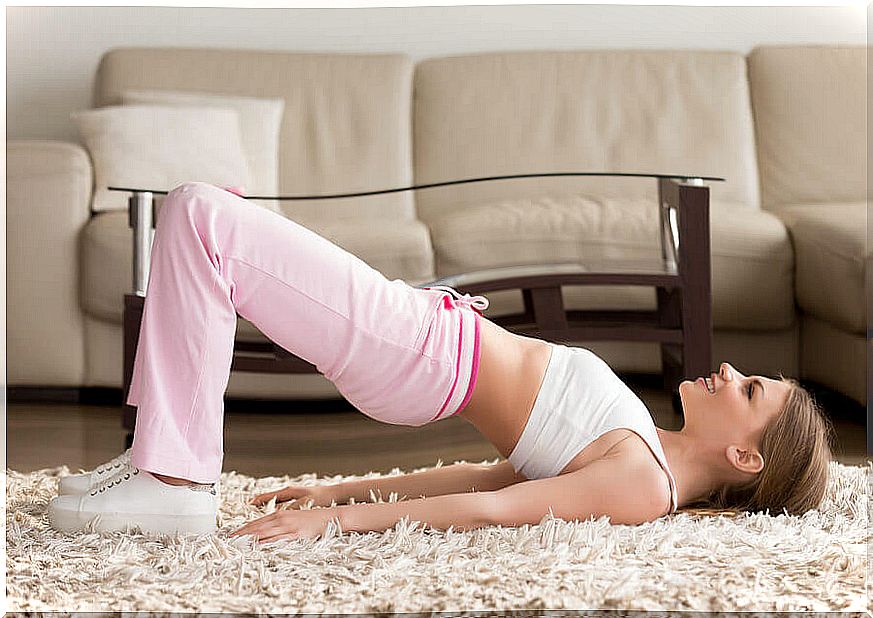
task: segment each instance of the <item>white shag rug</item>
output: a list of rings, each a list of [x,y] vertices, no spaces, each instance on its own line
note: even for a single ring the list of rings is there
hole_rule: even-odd
[[[869,530],[868,501],[873,485],[873,463],[850,467],[832,461],[830,485],[821,509],[797,516],[742,513],[739,517],[679,512],[639,526],[612,525],[606,517],[571,523],[546,515],[540,523],[516,528],[490,527],[467,531],[439,531],[405,519],[386,532],[342,532],[331,523],[321,539],[284,541],[262,547],[249,537],[226,538],[245,522],[266,514],[272,505],[258,508],[245,503],[251,496],[292,483],[315,485],[383,475],[319,477],[313,474],[258,479],[233,472],[222,474],[221,526],[217,534],[157,537],[122,533],[64,535],[49,527],[46,508],[57,489],[58,477],[71,474],[66,466],[25,474],[6,469],[7,611],[140,611],[161,612],[330,613],[582,609],[750,611],[870,611],[868,567]]]

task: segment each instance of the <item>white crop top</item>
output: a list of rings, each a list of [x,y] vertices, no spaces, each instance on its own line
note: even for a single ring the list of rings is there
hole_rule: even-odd
[[[674,478],[670,470],[652,417],[646,406],[603,360],[587,348],[551,343],[552,350],[544,378],[526,426],[508,459],[515,470],[531,480],[555,476],[584,448],[606,432],[619,428],[630,429],[643,438],[666,473],[670,484],[672,513],[678,508],[677,492]]]

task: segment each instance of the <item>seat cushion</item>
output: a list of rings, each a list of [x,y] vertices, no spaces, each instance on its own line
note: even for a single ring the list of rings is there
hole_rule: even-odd
[[[860,335],[866,331],[866,312],[865,279],[870,267],[871,258],[867,236],[867,205],[863,202],[786,205],[775,211],[788,228],[795,249],[797,304],[802,310],[843,330]]]
[[[603,199],[577,195],[564,195],[491,202],[448,213],[430,223],[439,276],[446,276],[467,271],[505,266],[569,261],[600,262],[607,260],[651,260],[654,265],[660,262],[660,250],[657,205],[645,200]],[[710,209],[711,230],[713,317],[715,327],[742,330],[765,330],[789,328],[795,320],[792,282],[793,256],[790,240],[782,222],[771,212],[720,204]],[[602,286],[584,286],[580,298],[586,298],[585,287],[592,289],[583,306],[570,308],[619,308],[602,302],[605,297]],[[653,292],[648,296],[627,297],[626,309],[654,309]]]
[[[123,295],[132,291],[132,232],[128,226],[127,213],[121,210],[96,214],[83,229],[81,240],[81,300],[84,311],[95,317],[117,323],[122,323]],[[433,254],[428,230],[421,221],[396,221],[390,226],[378,221],[368,222],[343,221],[309,228],[359,257],[390,279],[399,278],[413,284],[433,279]],[[238,329],[238,333],[255,332],[246,326]]]

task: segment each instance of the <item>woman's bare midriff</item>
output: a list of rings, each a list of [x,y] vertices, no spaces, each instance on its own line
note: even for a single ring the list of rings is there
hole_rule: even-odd
[[[480,359],[477,381],[467,406],[459,413],[490,441],[505,459],[513,451],[527,423],[543,381],[551,353],[551,344],[544,340],[515,334],[480,315]],[[621,442],[637,435],[626,429],[615,429],[604,434],[581,450],[558,474],[572,472],[605,455]],[[641,438],[637,440],[646,448]]]
[[[504,457],[508,457],[520,437],[530,414],[549,361],[550,346],[547,341],[515,334],[480,316],[480,357],[477,381],[467,406],[459,413],[480,431]]]

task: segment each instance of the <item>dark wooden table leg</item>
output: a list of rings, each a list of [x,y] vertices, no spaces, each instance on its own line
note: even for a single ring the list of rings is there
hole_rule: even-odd
[[[673,399],[673,407],[676,414],[681,414],[681,403],[678,399],[678,389],[684,373],[682,345],[673,343],[661,343],[661,353],[663,386],[666,391],[670,393]],[[681,308],[681,294],[679,288],[656,287],[657,306],[659,325],[666,328],[680,328],[682,323]]]
[[[711,267],[709,211],[709,188],[700,184],[681,184],[668,179],[659,179],[659,197],[662,201],[661,206],[675,211],[676,219],[675,225],[671,222],[669,238],[674,238],[677,260],[678,273],[681,281],[681,318],[683,335],[682,350],[682,378],[689,379],[709,375],[712,368],[712,322]]]
[[[568,326],[567,316],[564,308],[561,286],[527,289],[527,294],[531,301],[535,321],[539,330],[566,330]]]
[[[679,253],[679,273],[683,281],[682,298],[683,351],[685,378],[690,379],[708,375],[712,370],[712,317],[710,232],[708,204],[708,187],[679,185],[678,225],[680,238]]]
[[[129,448],[132,443],[136,420],[136,407],[126,404],[132,378],[133,368],[143,314],[144,298],[135,294],[125,294],[124,298],[123,319],[123,338],[124,342],[123,355],[122,408],[123,412],[122,423],[123,428],[128,430],[125,439],[125,449]]]

